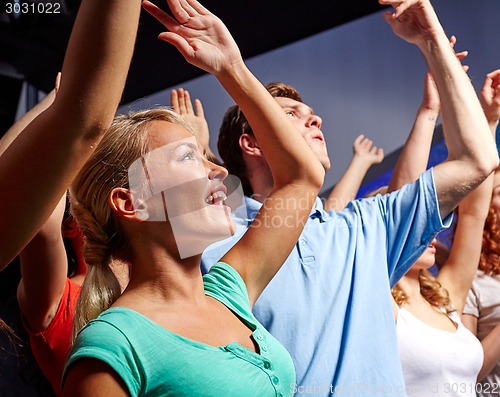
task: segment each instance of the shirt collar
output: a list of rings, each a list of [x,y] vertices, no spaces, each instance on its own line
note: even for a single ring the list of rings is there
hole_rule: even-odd
[[[255,217],[262,206],[260,202],[245,195],[245,205],[239,207],[232,213],[235,217],[244,219],[248,222],[252,222]],[[325,212],[322,200],[318,197],[316,197],[315,207],[311,211],[309,217],[312,219],[319,218],[323,222],[328,215],[327,212]]]

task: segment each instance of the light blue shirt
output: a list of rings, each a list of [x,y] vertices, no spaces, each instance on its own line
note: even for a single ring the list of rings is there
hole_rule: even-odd
[[[401,190],[388,195],[353,201],[341,212],[325,211],[319,198],[299,239],[289,257],[259,298],[253,310],[256,317],[289,351],[294,361],[298,380],[290,386],[297,396],[310,395],[405,396],[404,383],[398,351],[390,289],[406,272],[423,252],[438,231],[446,227],[441,220],[432,171],[428,170],[415,183],[404,186]],[[262,204],[246,197],[247,214],[235,213],[237,232],[233,237],[210,246],[203,255],[201,268],[204,272],[235,244],[253,219]]]

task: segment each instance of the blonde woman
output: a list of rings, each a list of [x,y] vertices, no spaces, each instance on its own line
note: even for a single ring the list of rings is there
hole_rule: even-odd
[[[215,75],[245,113],[259,138],[262,150],[272,154],[270,164],[275,180],[275,188],[259,214],[250,232],[202,278],[200,267],[201,251],[209,244],[230,234],[235,229],[224,201],[227,193],[223,181],[228,174],[225,169],[207,160],[188,126],[172,112],[160,109],[148,110],[117,118],[93,156],[75,179],[72,189],[74,213],[87,239],[86,260],[90,268],[82,290],[76,316],[76,328],[99,315],[79,332],[66,367],[63,391],[64,396],[109,396],[251,395],[266,396],[291,395],[290,385],[295,379],[293,364],[288,353],[257,321],[251,313],[252,305],[286,258],[301,232],[324,178],[324,170],[284,112],[244,65],[239,50],[222,22],[194,0],[168,0],[173,18],[145,0],[144,7],[167,27],[170,32],[161,34],[160,38],[175,45],[187,61]],[[122,296],[108,266],[112,256],[129,262],[131,270],[130,281]]]

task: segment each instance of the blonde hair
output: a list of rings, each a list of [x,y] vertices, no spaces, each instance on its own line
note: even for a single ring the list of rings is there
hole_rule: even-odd
[[[164,107],[127,113],[129,114],[117,116],[93,154],[80,171],[73,182],[70,191],[72,213],[85,237],[84,256],[89,268],[77,303],[73,326],[73,341],[82,327],[112,305],[122,292],[117,279],[109,265],[113,258],[127,261],[129,248],[128,243],[116,220],[115,215],[108,202],[111,191],[118,187],[129,188],[128,171],[131,164],[149,151],[148,128],[153,121],[165,121],[181,125],[192,134],[192,130],[181,116]]]
[[[449,297],[448,291],[444,288],[441,285],[431,273],[427,270],[421,269],[419,275],[420,293],[430,304],[440,309],[445,309],[448,314],[456,310],[453,305]],[[392,288],[391,292],[396,304],[401,307],[403,305],[407,302],[408,298],[398,284]]]

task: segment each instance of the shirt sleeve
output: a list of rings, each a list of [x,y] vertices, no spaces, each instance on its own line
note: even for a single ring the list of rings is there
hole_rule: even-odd
[[[463,314],[468,314],[476,317],[479,318],[479,300],[473,286],[469,291],[467,296],[465,305],[463,309]]]
[[[449,226],[452,220],[452,215],[448,216],[444,221],[441,219],[438,200],[432,170],[428,169],[416,182],[405,185],[399,190],[386,195],[359,201],[359,209],[361,217],[367,228],[379,227],[367,224],[371,222],[374,223],[383,222],[377,232],[384,236],[388,270],[391,287],[395,285],[421,255],[438,232]],[[374,204],[370,201],[375,201],[375,206],[379,211],[374,215]]]
[[[133,350],[126,336],[118,329],[113,325],[105,321],[99,320],[94,320],[87,325],[79,334],[71,351],[65,367],[62,382],[64,385],[65,378],[72,364],[82,358],[92,358],[102,361],[111,367],[120,377],[124,382],[131,396],[138,396],[140,391],[140,372],[134,356]]]
[[[211,268],[208,274],[204,276],[205,293],[221,301],[228,306],[241,314],[249,314],[251,310],[246,286],[243,280],[237,271],[227,263],[219,262]]]

